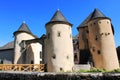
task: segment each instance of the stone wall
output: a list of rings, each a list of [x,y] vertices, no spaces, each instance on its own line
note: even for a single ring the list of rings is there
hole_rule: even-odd
[[[31,72],[0,72],[0,80],[120,80],[120,73],[103,73],[105,74],[101,73],[45,73]]]
[[[1,50],[0,53],[0,63],[3,64],[12,64],[13,63],[14,51],[13,49],[8,49],[10,50]]]

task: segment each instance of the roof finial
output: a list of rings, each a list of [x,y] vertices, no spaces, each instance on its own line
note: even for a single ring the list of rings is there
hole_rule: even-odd
[[[23,23],[26,23],[24,20]]]
[[[61,10],[59,9],[58,7],[57,11]]]

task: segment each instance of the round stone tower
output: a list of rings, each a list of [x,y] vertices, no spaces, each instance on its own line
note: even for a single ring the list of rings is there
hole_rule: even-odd
[[[112,28],[110,18],[106,17],[97,9],[95,9],[92,14],[89,23],[88,21],[89,35],[89,43],[90,41],[89,47],[93,58],[94,64],[95,67],[98,68],[102,68],[107,70],[111,70],[119,68],[119,65],[116,51],[114,39],[113,32]]]
[[[23,59],[22,52],[20,45],[21,41],[25,40],[34,39],[35,39],[35,37],[31,32],[27,25],[25,24],[27,23],[22,23],[20,27],[17,31],[14,32],[15,39],[14,42],[14,64],[20,64],[25,63],[21,60]],[[24,55],[24,57],[25,57],[25,56]]]
[[[73,52],[72,36],[71,26],[73,25],[68,22],[67,21],[60,11],[58,9],[52,18],[51,21],[46,24],[46,32],[47,30],[46,36],[47,34],[46,45],[47,45],[46,48],[46,53],[47,59],[46,57],[47,61],[46,59],[47,63],[47,68],[48,72],[55,72],[68,71],[72,71],[73,65],[74,67]]]

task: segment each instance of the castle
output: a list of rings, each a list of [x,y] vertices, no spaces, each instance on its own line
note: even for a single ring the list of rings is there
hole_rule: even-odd
[[[0,56],[1,64],[47,64],[47,71],[49,72],[72,71],[75,64],[74,65],[74,60],[76,61],[75,63],[80,64],[87,64],[88,62],[94,67],[102,69],[111,70],[119,68],[119,65],[115,46],[114,37],[114,31],[113,26],[111,22],[111,19],[107,17],[101,12],[97,9],[96,9],[79,25],[81,26],[77,27],[79,34],[76,38],[72,38],[72,32],[71,27],[72,29],[72,24],[68,22],[61,12],[59,11],[61,10],[57,10],[51,19],[45,26],[46,30],[46,34],[42,36],[39,38],[32,34],[32,33],[28,27],[25,22],[23,22],[18,30],[13,33],[15,38],[14,41],[9,43],[2,47],[0,47]],[[75,39],[76,43],[73,43]]]

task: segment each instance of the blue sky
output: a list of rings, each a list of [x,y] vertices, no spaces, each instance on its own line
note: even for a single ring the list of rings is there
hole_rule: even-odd
[[[43,34],[47,33],[46,32],[45,28],[45,24],[49,21],[57,9],[61,9],[60,10],[64,15],[69,22],[73,24],[72,31],[73,29],[73,36],[74,36],[79,33],[78,32],[76,28],[77,28],[80,23],[96,8],[97,8],[102,12],[108,17],[112,19],[112,22],[114,26],[115,32],[115,36],[116,48],[119,44],[120,45],[120,8],[119,9],[120,4],[120,0],[0,0],[0,46],[1,46],[11,41],[13,41],[14,37],[13,36],[13,32],[17,30],[24,20],[29,27],[33,34],[37,35],[39,37]]]

